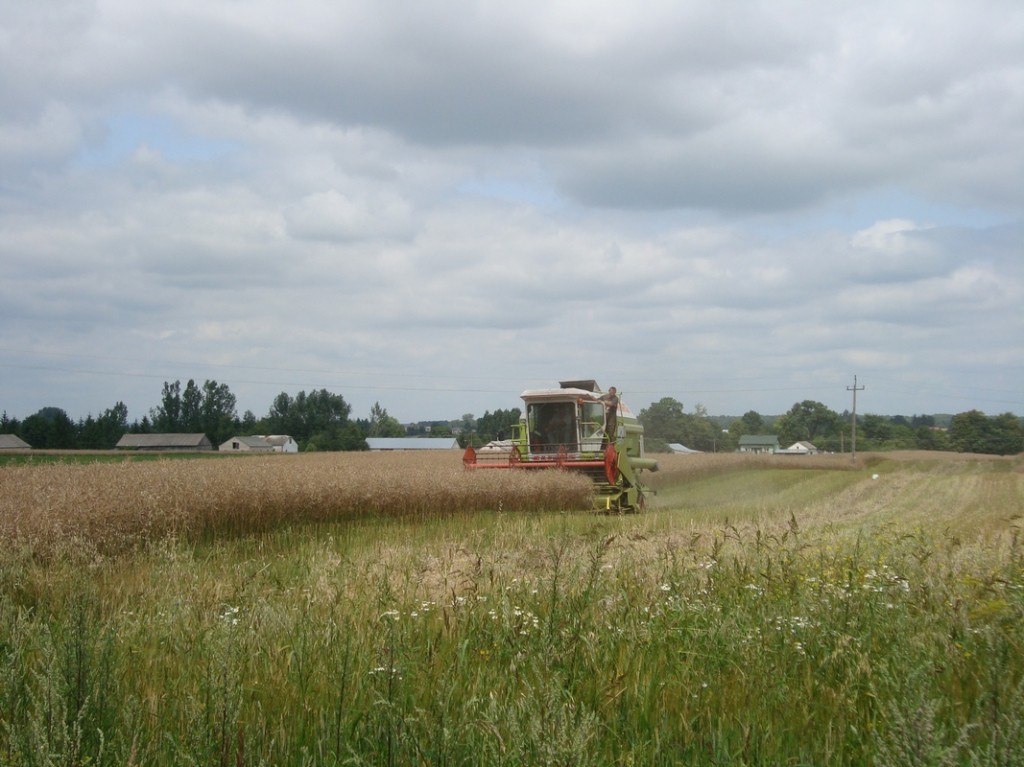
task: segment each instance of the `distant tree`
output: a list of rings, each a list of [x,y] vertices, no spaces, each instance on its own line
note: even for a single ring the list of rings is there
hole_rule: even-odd
[[[873,450],[913,449],[918,447],[918,438],[916,430],[911,426],[911,421],[903,416],[890,417],[879,415],[870,414],[858,419],[858,430],[859,446],[864,449]]]
[[[950,444],[959,452],[985,453],[987,445],[988,417],[978,409],[957,414],[953,417],[949,431]]]
[[[78,432],[78,447],[85,449],[113,449],[121,437],[129,431],[128,416],[127,408],[124,403],[119,401],[112,407],[103,412],[99,417],[94,419],[90,414],[84,421],[79,423]]]
[[[65,411],[56,407],[44,407],[32,415],[27,417],[22,424],[19,436],[32,447],[38,449],[73,449],[77,447],[77,430],[74,422],[70,419]]]
[[[860,421],[858,427],[862,436],[866,439],[881,443],[890,439],[893,432],[893,426],[890,420],[880,415],[869,414],[864,416]]]
[[[293,420],[297,418],[297,413],[294,417],[291,412],[293,398],[285,392],[281,392],[274,399],[264,421],[268,432],[278,434],[288,434],[299,440],[291,428]]]
[[[512,427],[518,424],[523,414],[519,407],[507,409],[497,409],[493,412],[485,411],[484,415],[475,421],[475,431],[472,435],[473,443],[482,444],[498,439],[509,439],[512,435]]]
[[[774,427],[782,443],[788,445],[798,441],[810,441],[820,448],[825,448],[824,441],[841,433],[842,426],[839,415],[820,402],[805,400],[792,406],[790,410],[776,420]]]
[[[265,421],[270,433],[291,435],[303,449],[333,450],[340,449],[361,449],[360,444],[365,447],[365,435],[353,424],[354,432],[342,429],[349,424],[350,407],[341,396],[322,389],[308,393],[301,391],[293,397],[284,392],[275,397]],[[338,447],[345,444],[350,447]]]
[[[765,434],[766,427],[763,417],[757,411],[751,410],[743,415],[740,419],[743,424],[744,434],[755,435]]]
[[[21,423],[17,418],[10,418],[5,410],[0,418],[0,433],[11,434],[16,434],[20,431]]]
[[[692,414],[686,414],[684,418],[684,428],[681,436],[683,444],[691,448],[711,452],[717,451],[723,440],[722,432],[715,421],[709,417],[707,410],[700,402],[694,406]]]
[[[231,438],[240,426],[237,416],[235,395],[231,392],[227,384],[218,382],[214,380],[206,380],[203,385],[201,399],[199,429],[208,436],[213,444],[218,445]]]
[[[716,450],[722,440],[721,431],[717,425],[708,415],[706,408],[700,404],[695,405],[693,413],[687,414],[682,403],[670,397],[666,397],[644,409],[639,414],[638,419],[644,427],[645,442],[652,451],[664,450],[668,443],[678,442],[694,449],[709,451]]]
[[[999,455],[1012,455],[1024,452],[1024,426],[1021,419],[1011,412],[1006,412],[994,418],[992,423],[993,431],[993,447]]]
[[[1024,448],[1024,435],[1018,418],[1011,413],[1006,413],[991,419],[979,410],[972,410],[953,416],[949,430],[949,440],[954,449],[960,452],[965,452],[1006,455],[1020,453]]]
[[[177,430],[187,433],[195,433],[202,432],[207,434],[215,444],[219,444],[205,428],[204,409],[204,393],[193,379],[189,379],[186,384],[180,400],[180,417]]]
[[[164,382],[160,405],[150,411],[153,430],[159,432],[204,433],[215,445],[230,438],[240,425],[236,412],[236,399],[227,385],[213,380],[207,380],[200,388],[193,379],[188,379],[183,393],[180,381]]]
[[[371,410],[369,422],[367,430],[367,436],[372,437],[402,437],[406,435],[406,431],[399,421],[388,414],[386,409],[380,406],[379,402],[375,402]]]
[[[922,425],[915,429],[915,448],[923,450],[930,450],[941,451],[950,450],[951,446],[947,432]]]
[[[181,387],[179,380],[172,383],[164,382],[162,392],[160,405],[150,411],[153,430],[157,432],[176,433],[183,430]]]
[[[652,448],[672,442],[681,441],[685,427],[685,420],[686,416],[683,403],[671,397],[665,397],[640,411],[638,418],[644,428],[645,439]]]
[[[355,422],[348,421],[329,424],[327,428],[312,435],[303,445],[302,449],[306,451],[355,451],[368,449],[365,431]]]
[[[761,435],[767,433],[767,427],[762,416],[758,412],[751,410],[746,413],[739,419],[733,420],[729,425],[727,438],[725,444],[725,449],[730,450],[737,449],[741,437],[747,435]]]
[[[113,407],[106,410],[100,417],[98,421],[106,444],[113,448],[120,439],[129,429],[128,416],[128,409],[124,402],[118,400]]]

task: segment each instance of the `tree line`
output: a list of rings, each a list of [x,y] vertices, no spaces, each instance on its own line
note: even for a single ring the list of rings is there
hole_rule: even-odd
[[[112,449],[124,433],[204,433],[215,446],[239,435],[276,434],[293,436],[301,450],[363,450],[368,437],[435,436],[458,436],[461,446],[509,437],[522,415],[520,408],[498,409],[476,419],[470,412],[453,421],[423,423],[409,430],[376,402],[367,419],[351,419],[351,407],[342,396],[323,389],[277,394],[264,417],[257,418],[250,410],[238,417],[236,399],[227,384],[207,379],[201,386],[191,379],[183,387],[180,381],[164,382],[159,404],[138,420],[129,423],[127,407],[120,401],[100,414],[73,422],[62,408],[48,406],[21,421],[4,413],[0,417],[0,433],[15,434],[35,449]],[[820,402],[806,400],[794,404],[784,415],[773,417],[750,411],[729,423],[726,429],[699,403],[688,413],[680,401],[668,396],[640,411],[638,418],[644,426],[647,448],[653,452],[665,451],[671,442],[707,452],[735,452],[743,435],[776,435],[784,447],[799,441],[811,441],[819,450],[831,452],[849,451],[853,437],[851,414],[835,412]],[[857,416],[857,449],[864,450],[924,449],[1011,455],[1024,451],[1024,424],[1011,412],[992,417],[973,409],[953,416],[947,429],[937,428],[934,416]]]
[[[275,397],[266,415],[258,419],[250,410],[238,417],[236,397],[225,383],[207,379],[201,386],[191,379],[183,387],[180,381],[164,382],[159,403],[140,419],[129,423],[127,406],[120,401],[97,416],[90,415],[75,422],[59,407],[46,407],[22,420],[9,417],[5,410],[0,419],[0,433],[14,434],[36,449],[113,449],[125,433],[204,433],[216,447],[233,437],[260,434],[289,435],[295,439],[301,450],[362,450],[367,448],[366,438],[404,436],[405,428],[376,402],[368,419],[352,419],[350,406],[341,395],[322,389],[293,395],[283,392]]]
[[[839,414],[819,402],[808,400],[796,403],[784,414],[773,418],[751,411],[732,421],[725,431],[699,403],[688,414],[680,401],[667,397],[640,411],[638,418],[644,427],[647,449],[654,451],[665,451],[669,443],[680,443],[692,449],[710,452],[736,451],[743,435],[776,435],[783,447],[802,441],[810,442],[823,452],[850,451],[853,437],[853,420],[850,413]],[[954,415],[947,429],[937,428],[934,416],[905,416],[857,415],[857,449],[864,450],[915,449],[1009,455],[1024,452],[1024,425],[1019,417],[1010,412],[989,417],[977,409]]]

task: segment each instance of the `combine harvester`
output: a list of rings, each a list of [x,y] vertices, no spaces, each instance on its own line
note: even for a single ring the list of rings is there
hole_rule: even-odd
[[[643,427],[627,406],[619,400],[614,387],[604,394],[593,380],[560,381],[560,388],[525,390],[521,396],[525,404],[524,417],[513,428],[511,439],[494,441],[478,449],[471,446],[464,451],[463,462],[467,469],[562,469],[585,473],[593,481],[595,489],[595,508],[611,512],[637,512],[643,510],[645,489],[640,480],[641,470],[657,471],[657,462],[644,456]]]

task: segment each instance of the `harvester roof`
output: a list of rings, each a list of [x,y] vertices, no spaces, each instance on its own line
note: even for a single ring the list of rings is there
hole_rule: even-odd
[[[577,380],[567,380],[559,382],[559,388],[531,389],[524,391],[521,395],[521,399],[561,401],[583,397],[588,398],[592,397],[594,393],[600,394],[601,390],[596,381],[592,379],[579,379]]]
[[[592,392],[584,389],[576,388],[552,388],[548,389],[533,389],[522,391],[521,398],[526,401],[544,400],[557,401],[566,401],[573,400],[583,397],[592,397]]]

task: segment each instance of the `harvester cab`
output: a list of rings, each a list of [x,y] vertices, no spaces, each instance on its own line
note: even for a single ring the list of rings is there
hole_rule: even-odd
[[[561,381],[559,388],[526,390],[521,394],[526,409],[519,424],[513,427],[512,439],[491,442],[481,448],[467,447],[462,460],[469,469],[498,468],[540,469],[553,468],[582,472],[591,478],[595,488],[595,507],[605,511],[634,512],[643,510],[645,489],[640,481],[640,471],[657,469],[657,462],[644,456],[643,427],[627,406],[616,395],[614,387],[604,394],[593,380]]]

